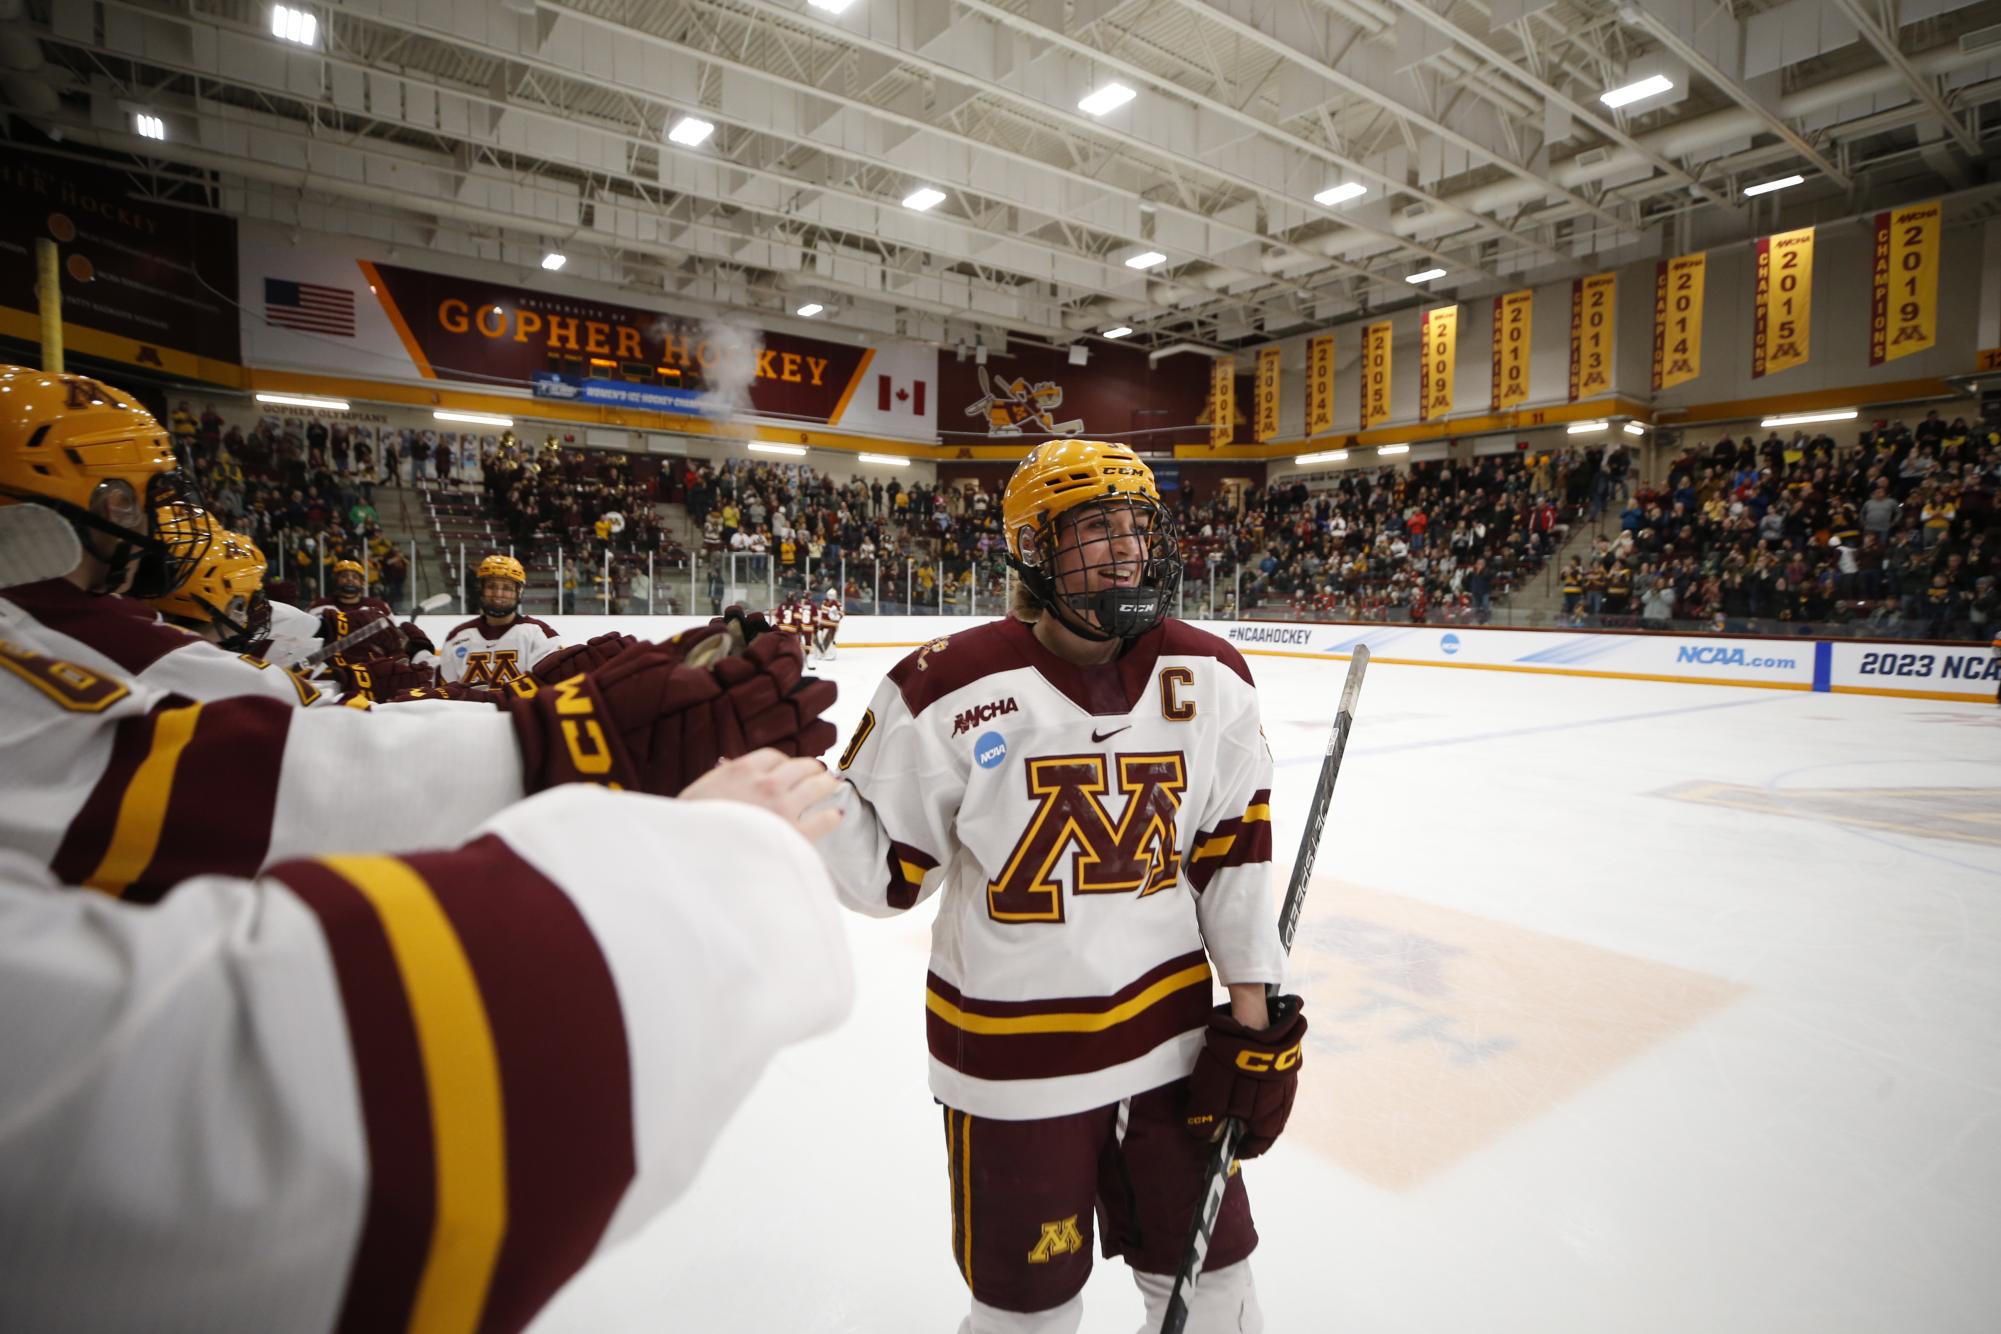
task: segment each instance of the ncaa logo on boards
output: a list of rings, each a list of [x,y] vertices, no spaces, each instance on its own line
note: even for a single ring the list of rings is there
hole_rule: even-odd
[[[1456,655],[1461,646],[1461,639],[1454,633],[1447,632],[1441,637],[1440,648],[1446,655]]]
[[[977,764],[984,769],[994,769],[1004,762],[1007,756],[1007,744],[1003,735],[999,732],[991,731],[978,736],[974,748],[974,757]]]

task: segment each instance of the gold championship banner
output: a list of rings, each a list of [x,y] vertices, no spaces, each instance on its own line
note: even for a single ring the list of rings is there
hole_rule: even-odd
[[[1419,420],[1434,421],[1448,417],[1453,411],[1453,386],[1456,373],[1456,346],[1459,306],[1455,304],[1425,311],[1421,319],[1420,405]]]
[[[1360,428],[1365,430],[1388,419],[1390,415],[1392,322],[1384,321],[1366,326],[1364,333],[1364,350],[1361,372]]]
[[[1761,238],[1756,245],[1756,278],[1754,302],[1753,378],[1758,378],[1804,364],[1809,358],[1813,263],[1814,231],[1811,227]]]
[[[1938,200],[1876,215],[1870,363],[1873,367],[1934,346],[1936,342],[1941,208]]]
[[[1210,443],[1213,448],[1226,447],[1233,442],[1236,410],[1235,397],[1235,362],[1233,357],[1215,357],[1212,362],[1212,374],[1208,409],[1211,435]]]
[[[1525,403],[1529,395],[1530,355],[1532,324],[1533,290],[1524,289],[1497,296],[1494,305],[1491,403],[1496,412]]]
[[[1569,399],[1575,401],[1611,392],[1616,273],[1607,272],[1573,280],[1572,311],[1570,342]]]
[[[1706,270],[1706,251],[1661,262],[1657,265],[1652,370],[1652,389],[1657,392],[1694,380],[1700,375]]]
[[[1332,430],[1333,424],[1334,338],[1331,334],[1312,337],[1308,342],[1305,399],[1305,433],[1309,437]]]
[[[1278,435],[1281,350],[1277,346],[1260,349],[1257,354],[1255,368],[1255,411],[1254,438],[1257,443],[1266,443]]]

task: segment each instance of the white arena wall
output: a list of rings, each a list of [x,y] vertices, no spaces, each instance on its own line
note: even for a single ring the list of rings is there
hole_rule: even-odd
[[[1345,661],[1354,645],[1367,644],[1376,662],[1399,665],[1963,701],[1990,702],[2001,679],[2001,657],[1984,644],[1772,637],[1763,638],[1338,623],[1195,622],[1252,655]],[[992,618],[856,616],[844,620],[839,641],[844,648],[910,648]],[[701,617],[566,615],[547,618],[570,643],[613,630],[655,640],[707,621]],[[440,641],[462,616],[420,617],[424,630]]]

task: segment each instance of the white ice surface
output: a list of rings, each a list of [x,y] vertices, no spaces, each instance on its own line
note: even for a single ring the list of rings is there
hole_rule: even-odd
[[[1376,665],[1371,671],[1305,913],[1293,974],[1314,1025],[1294,1127],[1270,1157],[1245,1169],[1262,1241],[1253,1262],[1272,1334],[1597,1331],[1750,1334],[2001,1329],[2001,710],[1986,706]],[[925,1085],[922,991],[930,906],[898,921],[850,919],[861,997],[843,1030],[781,1056],[728,1129],[692,1190],[653,1227],[576,1279],[535,1324],[536,1334],[954,1331],[966,1303],[949,1251],[942,1128]],[[1254,657],[1276,760],[1277,875],[1288,867],[1344,667],[1334,663]],[[1099,1261],[1086,1293],[1089,1334],[1133,1331],[1140,1301],[1121,1265]],[[847,650],[833,666],[843,740],[896,651]],[[1854,788],[1851,819],[1828,816],[1825,796],[1782,816],[1757,807]],[[1660,795],[1687,784],[1731,785],[1717,803]]]

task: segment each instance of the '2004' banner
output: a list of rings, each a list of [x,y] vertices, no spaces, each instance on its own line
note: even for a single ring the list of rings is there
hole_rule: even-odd
[[[1420,337],[1420,420],[1435,421],[1449,416],[1453,410],[1453,386],[1456,368],[1456,337],[1459,308],[1457,304],[1428,310],[1422,315]]]
[[[1388,420],[1391,413],[1391,361],[1393,324],[1387,320],[1366,326],[1364,332],[1359,419],[1361,428],[1366,429]]]
[[[1616,273],[1606,272],[1574,280],[1572,288],[1572,313],[1570,343],[1569,398],[1572,402],[1610,392],[1612,388]]]
[[[1870,363],[1872,367],[1934,346],[1936,342],[1941,207],[1937,200],[1876,215]]]
[[[1702,336],[1706,270],[1706,251],[1661,262],[1657,265],[1652,373],[1652,387],[1656,392],[1691,381],[1701,374]]]
[[[1333,425],[1334,338],[1332,334],[1315,336],[1309,340],[1307,350],[1305,432],[1310,437],[1332,430]]]
[[[1764,237],[1757,242],[1753,360],[1753,378],[1776,373],[1805,363],[1809,359],[1813,275],[1814,231],[1811,227]]]

